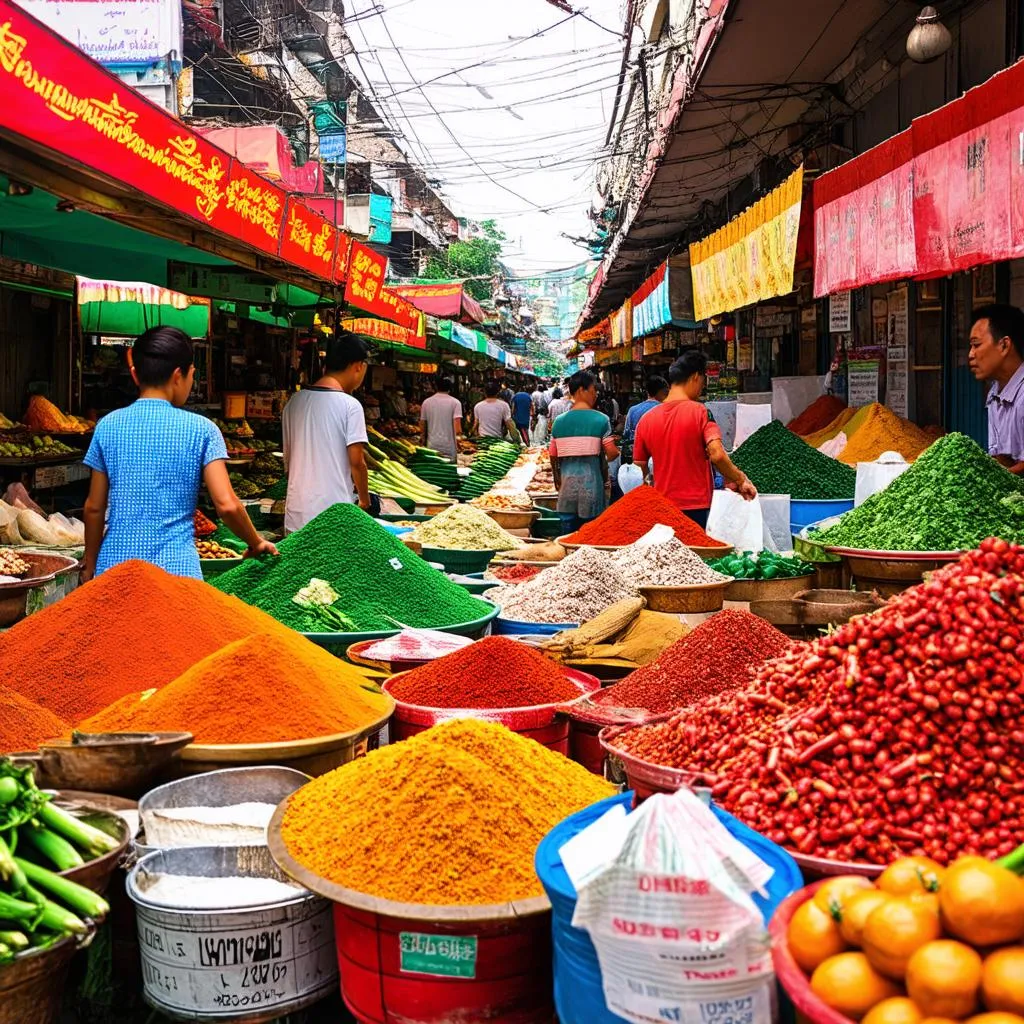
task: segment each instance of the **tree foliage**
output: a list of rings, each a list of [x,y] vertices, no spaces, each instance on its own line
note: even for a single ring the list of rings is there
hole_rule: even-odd
[[[444,253],[431,256],[421,277],[432,280],[443,280],[456,278],[479,279],[466,281],[465,290],[477,300],[488,299],[492,293],[492,279],[501,272],[500,257],[506,236],[496,225],[493,220],[484,220],[480,225],[481,233],[478,237],[450,244]]]

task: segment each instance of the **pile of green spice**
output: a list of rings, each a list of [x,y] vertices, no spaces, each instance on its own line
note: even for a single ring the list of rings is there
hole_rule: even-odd
[[[414,627],[437,628],[482,618],[490,608],[426,563],[354,504],[336,504],[278,543],[279,558],[251,559],[217,577],[213,586],[259,608],[286,625],[303,632],[341,632],[397,629],[396,623]]]
[[[827,545],[877,551],[951,551],[976,548],[986,537],[994,536],[1016,542],[1024,541],[1024,481],[1003,469],[967,436],[954,432],[934,442],[907,470],[883,490],[843,516],[838,523],[816,535],[815,540]]]
[[[753,433],[733,454],[732,460],[750,479],[760,492],[767,494],[788,494],[797,500],[824,500],[853,499],[855,491],[856,470],[825,455],[788,430],[781,422],[773,420]]]

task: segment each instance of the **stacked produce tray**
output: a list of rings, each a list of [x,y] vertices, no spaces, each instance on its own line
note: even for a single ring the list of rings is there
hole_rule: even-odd
[[[516,446],[498,439],[481,439],[482,449],[475,458],[469,475],[463,479],[453,495],[463,502],[480,496],[492,488],[496,482],[505,476],[520,454],[520,449]]]

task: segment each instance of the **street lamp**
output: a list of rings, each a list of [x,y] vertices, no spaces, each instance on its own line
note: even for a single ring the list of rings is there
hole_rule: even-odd
[[[930,5],[922,8],[914,26],[908,36],[906,46],[908,57],[918,63],[928,63],[943,55],[952,46],[952,37],[950,32],[941,22],[936,8]]]

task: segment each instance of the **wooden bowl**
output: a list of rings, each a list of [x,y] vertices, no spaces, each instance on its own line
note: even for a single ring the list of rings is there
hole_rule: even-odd
[[[767,580],[736,579],[726,587],[725,601],[746,602],[788,599],[805,590],[815,580],[815,573],[808,573],[801,576]]]
[[[723,606],[728,580],[720,583],[690,585],[686,586],[640,586],[640,594],[646,599],[648,610],[678,614],[693,614],[719,611]]]

